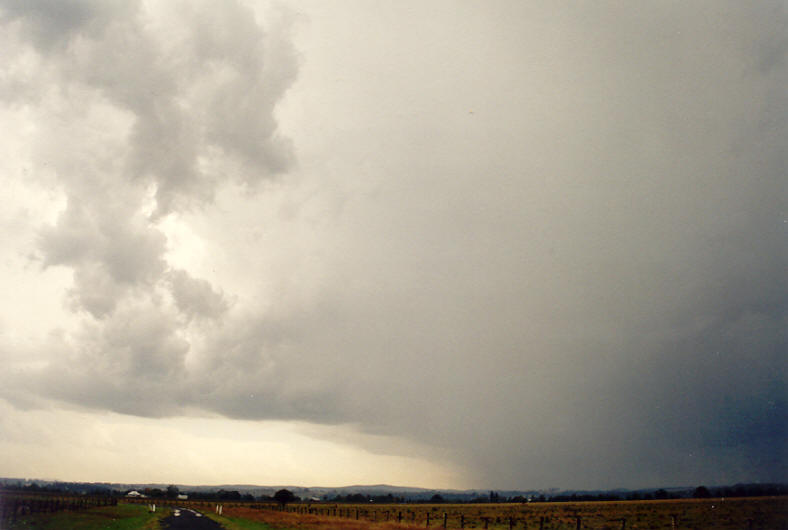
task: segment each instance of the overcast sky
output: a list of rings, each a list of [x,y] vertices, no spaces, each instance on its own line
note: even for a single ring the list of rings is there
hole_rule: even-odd
[[[0,361],[0,475],[68,480],[323,485],[370,483],[466,488],[611,488],[777,481],[788,477],[787,304],[788,6],[783,2],[694,2],[260,1],[0,0]]]

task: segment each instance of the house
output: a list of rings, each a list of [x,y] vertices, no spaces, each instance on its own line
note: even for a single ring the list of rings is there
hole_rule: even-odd
[[[178,494],[177,497],[178,500],[186,500],[188,499],[188,495],[186,494]]]
[[[144,498],[147,497],[143,494],[135,490],[132,490],[126,494],[127,497],[136,498]]]

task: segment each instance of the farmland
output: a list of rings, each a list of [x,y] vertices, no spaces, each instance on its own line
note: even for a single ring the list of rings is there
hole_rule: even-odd
[[[39,512],[3,520],[0,528],[11,530],[18,529],[61,530],[66,529],[97,530],[159,530],[158,520],[168,512],[149,513],[148,508],[142,505],[119,504],[88,508],[76,511],[66,510],[55,512]]]
[[[757,498],[599,502],[504,504],[436,504],[369,505],[321,504],[287,506],[284,511],[275,506],[243,505],[227,506],[225,516],[265,522],[277,528],[342,528],[350,530],[361,530],[369,528],[411,528],[416,527],[493,529],[526,528],[548,530],[567,529],[698,529],[788,529],[788,497],[763,497]]]
[[[294,503],[283,508],[273,503],[229,502],[218,501],[223,507],[222,515],[214,514],[217,502],[159,500],[156,514],[148,514],[147,500],[118,499],[117,505],[99,499],[79,501],[79,497],[37,495],[14,498],[6,496],[3,501],[18,508],[19,514],[14,520],[6,516],[0,528],[77,528],[158,529],[159,519],[177,505],[198,510],[220,523],[229,530],[270,528],[283,529],[403,530],[416,528],[481,529],[495,530],[512,529],[570,530],[577,529],[657,529],[788,530],[788,496],[744,498],[689,499],[636,501],[452,504],[396,504]],[[33,511],[20,508],[25,502]],[[52,509],[61,506],[60,512]]]
[[[91,496],[48,493],[29,493],[0,490],[0,522],[15,521],[17,518],[37,514],[49,514],[64,511],[75,512],[87,510],[91,508],[117,505],[117,499],[106,496]]]

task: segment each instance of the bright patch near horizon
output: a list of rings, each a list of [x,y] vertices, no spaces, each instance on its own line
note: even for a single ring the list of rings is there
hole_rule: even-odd
[[[299,423],[268,421],[234,421],[216,417],[178,417],[161,420],[120,415],[112,413],[98,414],[76,410],[41,410],[21,412],[1,401],[3,439],[0,443],[0,466],[5,476],[98,482],[171,483],[197,485],[245,484],[327,486],[373,483],[381,476],[387,476],[394,484],[424,483],[432,487],[450,487],[466,479],[446,466],[415,457],[393,456],[373,453],[329,440],[321,440],[304,434]]]

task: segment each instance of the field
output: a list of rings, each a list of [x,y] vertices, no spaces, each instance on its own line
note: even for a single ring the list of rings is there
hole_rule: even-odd
[[[726,499],[553,503],[505,504],[456,504],[360,505],[332,504],[292,505],[281,511],[271,505],[263,509],[240,506],[226,506],[224,516],[264,522],[278,528],[339,528],[350,530],[427,527],[442,528],[496,529],[523,528],[548,530],[567,529],[674,529],[773,530],[788,529],[788,497],[763,497]]]
[[[19,517],[15,520],[5,520],[0,527],[11,530],[22,529],[61,530],[159,530],[158,520],[170,512],[164,511],[149,514],[147,507],[143,505],[119,504],[115,506],[101,506],[78,511],[61,511],[54,513],[37,513]]]
[[[0,490],[0,527],[7,527],[9,522],[14,522],[17,518],[28,517],[35,514],[50,514],[63,511],[76,512],[98,507],[111,506],[117,505],[117,498],[105,496],[93,496],[37,492],[24,492]]]
[[[223,502],[223,516],[214,514],[216,503],[199,501],[164,501],[169,504],[197,509],[223,525],[228,530],[262,530],[266,529],[309,530],[331,529],[354,530],[412,530],[416,528],[481,529],[497,530],[510,529],[572,530],[581,529],[609,530],[630,529],[640,530],[655,529],[788,530],[788,497],[757,497],[759,498],[693,499],[646,501],[498,504],[338,504],[329,503],[291,504],[284,509],[272,504]],[[150,514],[145,503],[138,501],[131,503],[122,498],[116,506],[97,506],[75,510],[21,515],[14,520],[4,519],[0,528],[16,529],[31,528],[47,530],[62,529],[113,529],[122,530],[159,528],[158,520],[169,513],[169,509],[161,504],[155,514]]]

